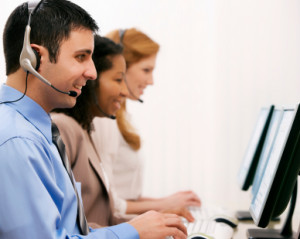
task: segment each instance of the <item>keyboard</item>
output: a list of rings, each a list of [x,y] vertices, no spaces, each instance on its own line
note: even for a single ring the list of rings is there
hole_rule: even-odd
[[[236,217],[235,213],[229,210],[218,207],[207,206],[201,207],[189,207],[189,209],[191,213],[196,220],[211,220],[224,223],[227,224],[233,228],[237,227],[238,223],[238,219]]]
[[[195,222],[189,222],[184,218],[182,218],[183,224],[187,227],[188,239],[230,239],[233,237],[234,231],[238,224],[238,220],[235,216],[235,213],[228,210],[220,207],[208,206],[200,207],[189,207],[189,210],[195,219]],[[165,239],[171,239],[174,237],[168,237]]]
[[[217,222],[213,220],[209,220],[201,219],[199,220],[195,220],[194,222],[190,222],[184,221],[183,222],[187,229],[188,237],[190,239],[194,238],[217,239],[230,239],[233,237],[234,229],[230,226],[224,223]]]
[[[187,229],[187,233],[188,235],[187,239],[230,239],[233,237],[234,229],[230,226],[224,223],[217,222],[213,220],[202,219],[196,220],[193,222],[189,222],[184,218],[182,218],[183,223]],[[166,239],[173,239],[172,235],[165,238]]]

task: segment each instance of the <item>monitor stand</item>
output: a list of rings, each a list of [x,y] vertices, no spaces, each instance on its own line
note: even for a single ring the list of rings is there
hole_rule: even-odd
[[[249,211],[245,210],[246,211],[240,210],[238,211],[237,211],[235,215],[236,217],[239,221],[253,221],[252,217]],[[276,218],[272,218],[271,221],[274,222],[278,222],[280,221],[280,217],[274,217]]]
[[[297,196],[297,180],[292,194],[289,211],[284,225],[282,230],[270,229],[248,229],[247,233],[248,239],[294,239],[292,228],[292,219],[295,207]]]
[[[287,236],[285,236],[281,235],[281,230],[269,229],[248,229],[248,239],[294,239],[293,235]]]

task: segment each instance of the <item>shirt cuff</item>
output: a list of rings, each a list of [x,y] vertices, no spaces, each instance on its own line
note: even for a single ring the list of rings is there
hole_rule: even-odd
[[[112,231],[118,238],[123,239],[140,239],[139,235],[136,229],[131,225],[127,223],[123,223],[113,226],[107,227],[107,229]]]

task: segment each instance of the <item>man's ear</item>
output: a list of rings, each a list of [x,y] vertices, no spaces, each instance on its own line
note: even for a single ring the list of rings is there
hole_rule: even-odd
[[[33,44],[31,44],[31,47],[36,57],[36,61],[37,63],[35,70],[36,69],[37,72],[39,68],[41,63],[42,63],[43,60],[41,59],[44,57],[44,53],[46,49],[43,47],[39,45]]]

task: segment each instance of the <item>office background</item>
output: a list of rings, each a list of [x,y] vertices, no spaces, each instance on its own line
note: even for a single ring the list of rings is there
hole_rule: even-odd
[[[191,189],[197,192],[205,203],[211,203],[234,209],[247,209],[250,203],[250,193],[241,191],[237,183],[237,174],[241,163],[257,117],[261,107],[273,104],[280,106],[294,106],[300,102],[300,2],[296,0],[156,0],[149,1],[130,0],[72,0],[88,11],[96,20],[100,27],[100,34],[104,35],[113,29],[135,27],[145,32],[161,45],[154,74],[154,86],[149,86],[143,95],[144,104],[130,101],[129,108],[133,123],[142,137],[145,165],[144,194],[155,196],[163,196],[179,190]],[[0,23],[1,37],[6,19],[11,11],[24,0],[10,0],[1,5]],[[0,83],[5,81],[5,66],[1,41],[0,52]],[[300,199],[299,195],[296,210],[300,212]]]

